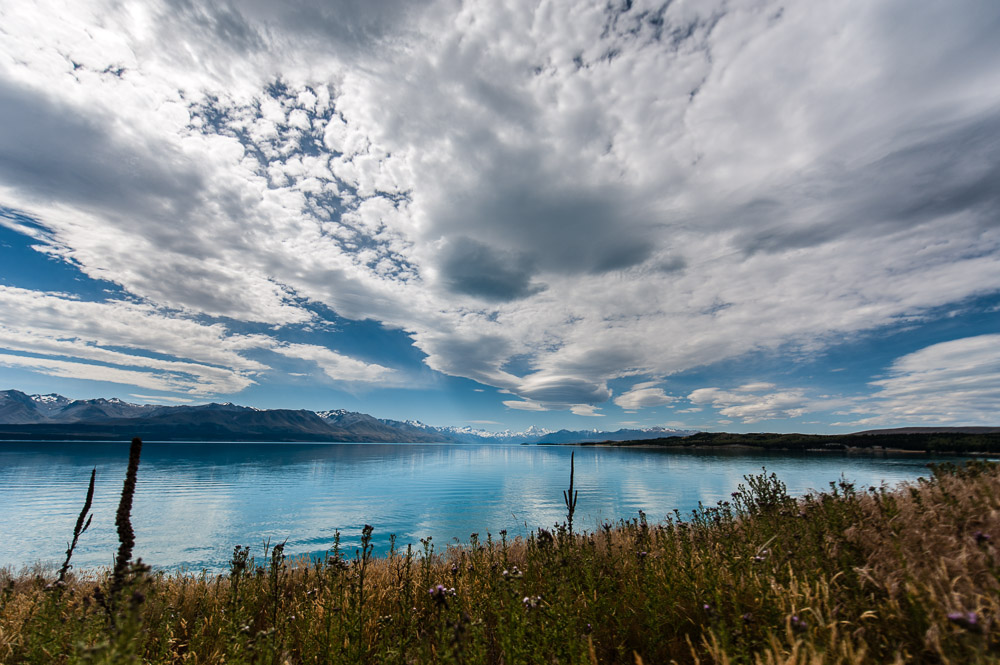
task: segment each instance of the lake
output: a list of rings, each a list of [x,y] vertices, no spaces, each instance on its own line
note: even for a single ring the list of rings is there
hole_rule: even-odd
[[[376,553],[386,553],[392,533],[403,546],[429,536],[438,551],[477,532],[482,539],[505,528],[511,538],[565,520],[562,490],[568,486],[571,452],[576,452],[577,529],[595,530],[602,521],[629,519],[644,511],[650,521],[659,521],[676,509],[687,514],[701,502],[709,506],[728,498],[748,473],[775,472],[795,495],[822,489],[843,477],[861,487],[912,480],[929,474],[926,456],[873,457],[828,453],[800,455],[731,452],[674,452],[645,448],[432,444],[146,443],[143,447],[132,517],[136,540],[135,554],[157,569],[224,572],[235,545],[247,545],[260,562],[266,543],[286,542],[286,555],[319,555],[329,549],[339,529],[343,545],[352,555],[364,524],[374,525]],[[61,563],[86,492],[91,468],[98,468],[92,524],[81,539],[72,561],[78,569],[110,566],[117,544],[114,517],[127,465],[128,443],[0,443],[0,565],[16,569],[35,563],[57,568]]]

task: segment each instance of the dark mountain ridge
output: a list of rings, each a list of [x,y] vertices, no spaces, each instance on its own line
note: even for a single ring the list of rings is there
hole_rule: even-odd
[[[131,404],[117,399],[70,400],[60,395],[29,395],[17,390],[0,391],[0,440],[128,440],[135,436],[154,441],[276,441],[478,443],[503,443],[574,442],[595,440],[678,436],[689,433],[661,428],[612,432],[585,431],[575,432],[564,430],[554,433],[532,428],[522,433],[509,432],[495,433],[463,428],[429,426],[419,422],[379,419],[367,414],[342,410],[314,411],[283,409],[259,409],[227,403],[173,406]]]

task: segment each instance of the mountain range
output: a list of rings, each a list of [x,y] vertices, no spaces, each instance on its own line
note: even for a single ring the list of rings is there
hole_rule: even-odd
[[[117,399],[72,400],[57,394],[29,395],[17,390],[0,391],[0,440],[127,440],[135,436],[154,441],[283,441],[505,443],[570,443],[592,441],[623,441],[691,435],[695,432],[660,427],[606,431],[592,430],[572,431],[568,430],[552,431],[533,427],[521,432],[494,432],[466,427],[436,427],[419,422],[379,419],[367,414],[342,410],[315,411],[284,409],[260,409],[227,403],[215,403],[192,406],[168,406],[130,403]]]

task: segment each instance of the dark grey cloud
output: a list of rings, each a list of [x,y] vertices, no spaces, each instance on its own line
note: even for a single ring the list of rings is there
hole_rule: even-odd
[[[525,255],[510,251],[495,250],[484,244],[466,237],[449,239],[442,263],[442,269],[445,282],[452,291],[497,301],[511,301],[529,296],[540,291],[544,287],[530,282],[533,272],[532,261]]]
[[[437,211],[436,230],[450,235],[463,229],[474,233],[486,243],[520,257],[520,274],[526,269],[572,274],[583,273],[600,273],[628,268],[646,261],[656,248],[651,227],[632,210],[633,206],[622,193],[611,188],[561,186],[552,174],[540,173],[523,162],[513,161],[504,165],[508,176],[495,178],[489,173],[479,180],[477,189],[457,193],[448,209]],[[537,180],[527,181],[510,175],[527,170],[537,175]]]
[[[115,209],[119,211],[138,210],[164,219],[186,215],[204,185],[195,166],[170,145],[140,138],[128,143],[110,130],[108,119],[92,109],[79,108],[48,98],[44,94],[0,79],[0,180],[28,192],[40,200],[58,200],[73,204]]]
[[[908,130],[890,139],[891,148],[888,153],[853,169],[827,169],[795,186],[772,192],[769,198],[759,198],[734,208],[728,216],[742,231],[737,241],[739,248],[746,253],[782,251],[815,246],[844,237],[873,238],[963,213],[982,226],[997,225],[1000,217],[1000,116],[998,112]],[[802,214],[810,209],[820,211],[815,214]]]

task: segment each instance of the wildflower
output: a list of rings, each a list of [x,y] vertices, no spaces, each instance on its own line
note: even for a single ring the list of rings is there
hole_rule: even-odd
[[[640,560],[644,559],[648,554],[646,551],[640,551],[636,553],[638,554],[637,555]]]
[[[976,531],[973,535],[977,543],[981,545],[990,541],[991,537],[990,535],[981,531]]]
[[[793,615],[790,619],[790,624],[792,628],[797,631],[803,631],[807,629],[807,623],[797,615]]]
[[[748,623],[750,623],[753,619],[753,618],[752,614],[748,612],[743,614],[742,617],[743,622]]]
[[[519,578],[523,576],[523,574],[517,566],[513,566],[509,571],[506,569],[503,570],[502,575],[505,579],[515,578]]]
[[[451,566],[451,573],[454,575],[458,573],[459,569],[456,563]]]
[[[429,589],[429,596],[438,604],[446,604],[448,598],[456,596],[456,592],[453,587],[449,588],[441,584],[437,584]]]
[[[593,630],[593,627],[591,623],[587,623],[585,627],[584,628],[584,634],[587,635],[591,634]]]
[[[954,612],[947,615],[948,620],[969,631],[977,633],[982,632],[982,627],[979,623],[978,615],[974,612]]]
[[[539,596],[527,596],[523,598],[522,603],[526,610],[531,610],[536,609],[541,606],[542,598],[539,594]]]

